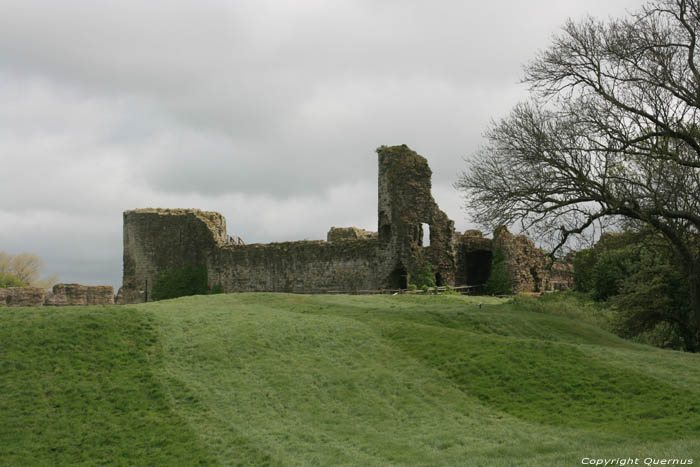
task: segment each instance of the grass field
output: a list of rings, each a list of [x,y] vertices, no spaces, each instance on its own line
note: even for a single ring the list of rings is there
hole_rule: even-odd
[[[257,294],[234,294],[184,298],[134,306],[0,309],[0,465],[415,465],[438,466],[581,465],[582,458],[618,458],[689,459],[700,465],[700,355],[661,350],[624,341],[598,327],[605,318],[596,309],[571,297],[520,298],[514,301],[462,296],[372,296]]]

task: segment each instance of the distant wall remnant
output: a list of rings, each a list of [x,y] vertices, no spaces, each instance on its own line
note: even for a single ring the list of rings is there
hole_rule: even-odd
[[[12,287],[10,288],[0,289],[0,306],[6,306],[19,307],[24,306],[28,307],[33,306],[43,306],[45,302],[46,292],[44,289],[36,287]]]
[[[99,305],[114,304],[114,288],[111,286],[86,286],[78,284],[58,284],[53,287],[52,293],[47,294],[46,305],[62,306],[73,305]]]
[[[118,303],[134,303],[151,301],[154,282],[163,270],[206,265],[210,287],[220,284],[225,292],[261,291],[300,292],[352,291],[405,288],[418,275],[432,269],[437,285],[481,285],[489,278],[493,247],[502,248],[515,279],[514,291],[541,290],[549,286],[546,262],[540,262],[539,251],[527,239],[513,236],[505,230],[496,232],[493,240],[486,238],[478,231],[468,231],[463,235],[455,233],[454,224],[438,206],[431,194],[431,172],[426,159],[404,145],[378,148],[378,224],[376,233],[353,227],[331,227],[326,241],[304,241],[261,244],[246,244],[227,234],[225,220],[220,214],[192,209],[139,209],[124,212],[123,284],[117,296]],[[426,226],[429,238],[424,238]]]
[[[373,232],[355,227],[332,227],[327,234],[327,241],[331,242],[347,240],[372,239],[376,239],[377,235],[377,232]]]
[[[40,306],[93,305],[99,305],[114,304],[114,290],[112,286],[86,286],[78,284],[56,284],[50,292],[38,287],[28,287],[0,288],[0,307],[5,306],[19,307],[22,306]]]

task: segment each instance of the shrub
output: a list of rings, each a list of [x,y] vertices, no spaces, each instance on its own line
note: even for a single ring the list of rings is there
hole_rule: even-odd
[[[636,271],[621,281],[619,293],[610,299],[617,313],[615,324],[616,332],[623,337],[633,337],[640,341],[661,347],[680,349],[688,351],[696,351],[698,347],[695,322],[689,300],[688,285],[679,267],[658,251],[650,250],[643,250]]]
[[[447,295],[459,295],[459,294],[456,290],[452,289],[449,285],[446,285],[445,288],[444,294]]]
[[[611,304],[614,311],[613,330],[620,336],[663,347],[693,351],[698,350],[697,329],[690,307],[687,281],[682,273],[682,268],[664,240],[653,233],[639,231],[631,231],[622,233],[605,233],[592,249],[577,252],[574,262],[576,288],[588,293],[594,300]]]
[[[638,267],[638,258],[636,250],[633,245],[618,249],[605,251],[600,254],[592,270],[592,297],[597,301],[603,301],[619,294],[623,281],[627,279]]]
[[[153,286],[152,293],[152,299],[156,301],[184,296],[205,294],[209,292],[208,283],[208,275],[206,266],[202,265],[195,268],[188,266],[181,268],[166,269],[160,273]]]
[[[491,295],[507,295],[512,293],[512,285],[509,272],[505,261],[505,257],[503,251],[499,249],[493,251],[491,273],[484,287],[485,293]]]
[[[593,270],[595,266],[597,258],[597,255],[593,248],[576,251],[573,257],[574,277],[574,289],[579,292],[591,292],[593,289]]]
[[[17,287],[21,287],[29,285],[28,283],[22,280],[16,276],[12,274],[4,272],[0,272],[0,288]]]
[[[431,264],[424,264],[423,266],[416,275],[415,279],[415,283],[417,287],[422,289],[426,292],[427,288],[433,287],[436,285],[435,280],[435,275],[432,268]]]

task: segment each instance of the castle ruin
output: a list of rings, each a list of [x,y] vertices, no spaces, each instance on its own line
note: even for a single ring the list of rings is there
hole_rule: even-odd
[[[303,241],[248,245],[227,235],[225,219],[219,213],[188,209],[138,209],[124,212],[123,284],[118,295],[118,303],[137,303],[151,300],[154,281],[163,270],[206,265],[210,287],[220,283],[225,292],[314,292],[403,289],[421,274],[431,270],[437,285],[481,285],[489,278],[494,247],[502,249],[515,292],[540,291],[566,287],[567,279],[552,275],[544,254],[527,238],[510,234],[505,228],[497,229],[492,240],[483,236],[479,231],[455,232],[454,223],[438,206],[431,194],[431,171],[425,158],[403,145],[378,148],[378,228],[376,233],[353,227],[331,228],[325,241]],[[429,226],[429,245],[424,245],[424,225]]]

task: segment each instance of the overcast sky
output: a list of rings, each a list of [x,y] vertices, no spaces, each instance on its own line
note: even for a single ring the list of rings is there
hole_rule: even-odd
[[[221,212],[227,219],[229,234],[241,236],[247,243],[324,238],[329,226],[356,226],[376,231],[377,164],[375,150],[380,145],[406,144],[427,158],[433,170],[433,195],[461,231],[470,226],[453,185],[467,158],[481,143],[481,135],[490,120],[502,116],[527,93],[520,81],[523,65],[548,43],[567,18],[620,16],[641,2],[626,0],[459,1],[365,0],[270,1],[262,0],[152,1],[0,0],[0,251],[38,253],[63,282],[121,285],[122,211],[142,207],[197,208]]]

